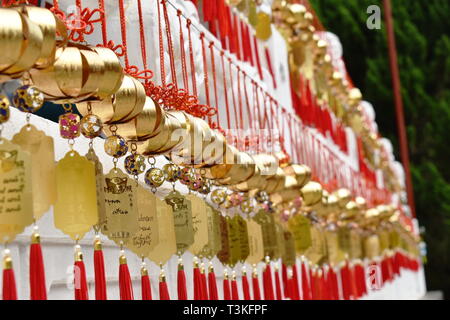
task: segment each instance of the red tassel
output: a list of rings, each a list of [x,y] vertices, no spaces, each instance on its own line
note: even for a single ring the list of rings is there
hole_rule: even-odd
[[[29,271],[30,281],[30,300],[47,300],[47,296],[45,280],[45,273],[43,260],[42,251],[40,243],[40,237],[37,232],[33,232],[32,237],[32,242],[30,248],[30,267]]]
[[[360,298],[366,294],[367,294],[367,289],[366,284],[364,267],[361,263],[357,263],[354,268],[355,276],[357,284],[358,290],[358,298]]]
[[[196,260],[194,261],[193,276],[194,298],[194,300],[202,300],[202,290],[201,277],[200,270],[198,264],[199,263]]]
[[[200,272],[201,280],[202,296],[202,300],[209,300],[209,297],[207,283],[205,270],[203,262],[201,265]]]
[[[292,267],[292,268],[290,271],[290,285],[291,299],[294,300],[300,300],[300,295],[299,280],[298,275],[297,266],[295,263]],[[289,279],[289,275],[288,273],[288,277]]]
[[[119,283],[120,299],[123,300],[134,300],[131,278],[127,263],[127,260],[124,254],[122,253],[119,258],[120,265],[119,268]]]
[[[231,300],[231,290],[229,281],[228,276],[227,270],[226,269],[224,273],[223,288],[223,300]]]
[[[209,297],[210,300],[218,300],[218,293],[216,279],[214,271],[212,264],[210,264],[209,268],[208,277]]]
[[[12,260],[8,249],[4,250],[3,263],[3,278],[2,282],[3,282],[2,292],[3,300],[17,300],[17,294],[14,271],[12,264]]]
[[[318,300],[318,289],[317,282],[316,273],[315,269],[311,268],[309,270],[310,277],[311,295],[311,300]]]
[[[94,262],[95,284],[95,294],[96,300],[107,300],[106,281],[104,262],[104,259],[101,242],[98,237],[94,242]]]
[[[349,269],[348,263],[346,262],[344,266],[340,269],[343,297],[344,300],[350,300],[351,298],[351,285]]]
[[[152,296],[150,280],[149,278],[148,271],[146,268],[144,262],[141,268],[141,290],[142,300],[152,300]]]
[[[338,283],[338,280],[336,272],[333,267],[330,267],[329,272],[330,284],[331,282],[332,298],[334,300],[338,300],[340,299]]]
[[[282,277],[284,292],[284,296],[287,298],[293,299],[291,295],[292,295],[290,288],[291,283],[288,281],[287,268],[287,267],[283,262],[282,267]]]
[[[302,299],[305,300],[312,300],[311,291],[310,279],[308,279],[308,274],[306,268],[306,261],[302,261],[301,266],[302,287]],[[294,270],[294,275],[296,271],[297,270]]]
[[[321,300],[330,300],[329,292],[327,289],[326,281],[325,272],[323,268],[319,268],[318,272],[319,298]]]
[[[170,300],[170,297],[166,281],[165,275],[163,270],[161,268],[161,271],[159,279],[159,290],[160,300]]]
[[[275,278],[275,296],[276,300],[282,300],[283,298],[281,286],[280,276],[278,268],[279,267],[275,267],[275,274],[274,272]]]
[[[250,288],[249,284],[248,279],[245,268],[242,271],[242,286],[244,298],[242,299],[247,300],[251,300],[250,289]]]
[[[259,283],[258,275],[256,267],[253,268],[252,276],[252,280],[253,296],[253,300],[261,300],[261,295]]]
[[[266,267],[263,274],[263,278],[264,296],[265,300],[273,300],[275,299],[273,286],[272,277],[272,272],[270,264],[270,260],[266,257]]]
[[[240,300],[238,292],[238,288],[237,283],[235,272],[233,271],[232,275],[231,286],[231,292],[232,300]]]
[[[74,273],[75,291],[74,289],[75,296],[75,300],[89,300],[87,283],[85,265],[84,265],[82,253],[80,248],[77,244],[75,254]]]
[[[177,288],[178,300],[187,300],[187,295],[186,278],[183,264],[182,263],[181,259],[180,259],[178,264],[177,283]],[[196,288],[195,281],[195,269],[199,269],[195,267],[194,272],[194,288]],[[195,297],[195,293],[194,296],[194,300],[199,300]]]

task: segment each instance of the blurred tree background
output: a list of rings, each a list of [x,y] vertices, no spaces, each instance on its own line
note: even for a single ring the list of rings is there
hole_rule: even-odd
[[[425,235],[428,262],[425,267],[428,290],[443,290],[446,299],[450,299],[450,149],[450,78],[450,0],[391,0],[404,105],[417,215],[420,225],[425,227]],[[400,159],[399,155],[394,102],[391,86],[387,40],[384,25],[382,0],[309,0],[326,29],[338,35],[342,43],[347,69],[354,83],[363,92],[363,98],[373,104],[376,112],[376,118],[381,134],[391,140],[396,151],[396,158]],[[381,29],[369,30],[365,24],[369,15],[366,11],[369,5],[377,5],[381,8],[382,16]]]

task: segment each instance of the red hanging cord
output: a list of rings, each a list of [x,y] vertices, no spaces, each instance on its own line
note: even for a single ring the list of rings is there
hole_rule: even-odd
[[[209,296],[209,300],[218,300],[218,293],[216,279],[213,266],[212,267],[212,263],[210,263],[208,273],[208,282]]]
[[[162,0],[164,18],[166,30],[166,35],[168,47],[169,57],[171,69],[171,78],[173,85],[174,83],[175,88],[178,88],[177,78],[176,73],[174,53],[172,39],[171,33],[170,22],[168,16],[166,1],[168,0]]]
[[[184,89],[189,92],[188,76],[187,71],[186,60],[185,43],[184,38],[184,34],[181,21],[181,14],[182,14],[181,10],[177,10],[177,14],[179,22],[180,45],[180,55],[182,67],[183,85]]]
[[[152,300],[152,294],[150,280],[147,269],[144,262],[143,261],[140,272],[141,274],[141,292],[142,300]]]
[[[244,128],[243,123],[243,106],[241,88],[241,75],[240,77],[241,70],[239,66],[236,67],[237,70],[236,75],[237,79],[238,101],[238,105],[239,111],[238,109],[239,115],[239,120],[237,128],[243,129]]]
[[[164,271],[161,266],[161,270],[159,278],[159,290],[160,300],[170,300],[170,297],[167,284],[166,282],[166,278],[164,272]]]
[[[40,241],[40,236],[37,231],[37,229],[35,229],[31,237],[30,256],[30,266],[29,270],[30,282],[30,300],[47,300],[47,295],[45,279],[45,271],[44,266],[41,246]]]
[[[228,129],[230,129],[230,114],[228,98],[228,88],[226,78],[225,66],[224,57],[224,53],[225,52],[221,51],[221,60],[223,79],[223,87],[225,102],[226,108],[227,128]]]
[[[162,28],[161,15],[161,11],[159,1],[156,1],[157,8],[158,26],[158,34],[159,50],[160,68],[161,84],[163,88],[166,86],[165,62],[164,55],[164,46]]]
[[[105,0],[99,0],[99,2],[98,3],[101,14],[101,29],[102,35],[103,45],[106,46],[108,41],[107,38],[106,19]]]
[[[121,29],[122,45],[124,49],[124,53],[125,69],[129,70],[129,62],[127,46],[127,40],[126,21],[124,4],[124,0],[119,0],[119,7],[120,25]]]
[[[83,257],[80,246],[76,244],[75,251],[74,276],[74,288],[75,300],[89,300],[85,266],[83,261]]]
[[[178,262],[177,284],[178,301],[179,300],[187,300],[187,292],[186,281],[186,277],[183,264],[181,258],[180,258]],[[194,268],[194,272],[195,274],[195,270]],[[194,285],[195,287],[195,282]]]
[[[272,65],[271,57],[269,49],[266,46],[265,48],[265,54],[268,70],[269,68],[269,73],[270,73],[272,78],[273,84],[274,89],[277,89],[277,85],[274,71]]]
[[[2,294],[3,300],[17,300],[17,292],[14,272],[13,268],[12,259],[10,255],[9,249],[5,249],[3,256],[3,267],[2,290]]]
[[[97,235],[94,241],[94,263],[95,285],[95,296],[96,300],[107,300],[106,279],[105,273],[104,258],[103,254],[102,245],[99,237]]]
[[[204,76],[204,87],[206,100],[206,104],[210,107],[210,99],[209,84],[208,69],[208,65],[204,40],[205,36],[203,32],[201,33],[200,34],[200,38],[202,49],[203,70]],[[212,122],[211,117],[211,116],[208,116],[208,120],[210,126]]]
[[[127,259],[122,251],[119,257],[119,264],[120,262],[119,271],[119,283],[120,299],[123,300],[134,300],[132,284],[131,278],[127,263]]]
[[[211,61],[211,66],[213,77],[213,81],[214,95],[215,103],[214,107],[216,111],[216,117],[217,125],[220,129],[220,120],[218,106],[218,94],[217,89],[216,74],[216,70],[214,54],[213,50],[214,42],[211,41],[209,45]]]
[[[233,103],[233,107],[235,119],[235,128],[239,128],[238,113],[236,101],[235,97],[234,86],[233,75],[231,67],[232,63],[230,62],[232,61],[231,58],[228,58],[229,74],[230,80],[231,94]]]
[[[189,47],[190,64],[192,81],[193,94],[196,98],[198,96],[197,93],[196,73],[195,68],[195,64],[194,59],[192,42],[191,31],[191,20],[187,18],[188,39]]]
[[[261,62],[259,54],[259,45],[256,37],[252,34],[253,42],[255,50],[255,57],[258,73],[261,80],[264,80],[263,71],[262,72]]]

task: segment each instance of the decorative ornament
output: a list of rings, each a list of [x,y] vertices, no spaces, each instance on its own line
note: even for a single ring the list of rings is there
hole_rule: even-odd
[[[148,170],[145,174],[145,183],[149,186],[153,188],[159,187],[163,184],[165,180],[165,176],[164,171],[158,168],[153,167]]]
[[[128,151],[128,146],[126,140],[120,136],[116,135],[113,135],[108,137],[105,141],[104,145],[104,149],[107,154],[115,158],[119,158],[125,155]]]
[[[60,134],[62,138],[67,139],[74,139],[80,136],[80,119],[79,115],[69,112],[59,116],[59,122]]]
[[[0,97],[0,124],[3,123],[4,123],[9,120],[10,115],[10,111],[9,109],[11,105],[11,104],[7,96],[1,94]]]
[[[13,100],[14,104],[20,111],[34,113],[42,107],[44,103],[44,95],[40,90],[33,86],[27,85],[23,85],[17,89],[14,95]]]
[[[81,133],[82,133],[84,137],[91,139],[95,138],[101,135],[103,126],[101,119],[97,116],[93,114],[88,114],[81,119],[80,125]]]
[[[143,156],[139,154],[133,153],[125,158],[125,164],[124,166],[127,173],[131,175],[138,175],[144,172],[146,167],[145,160]]]

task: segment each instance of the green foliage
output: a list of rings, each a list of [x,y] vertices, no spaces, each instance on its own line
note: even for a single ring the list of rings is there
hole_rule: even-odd
[[[444,290],[446,298],[450,298],[450,151],[448,145],[450,125],[450,39],[448,33],[450,29],[450,2],[446,0],[391,0],[392,5],[402,91],[409,143],[416,207],[419,223],[426,228],[425,238],[428,251],[428,262],[426,266],[427,285],[429,290]],[[343,45],[346,65],[355,85],[360,88],[365,99],[374,105],[376,113],[376,120],[383,135],[391,140],[397,151],[398,146],[394,104],[392,91],[384,19],[380,30],[370,30],[366,27],[367,7],[374,4],[379,5],[383,15],[383,6],[381,0],[310,0],[326,29],[338,35]]]

